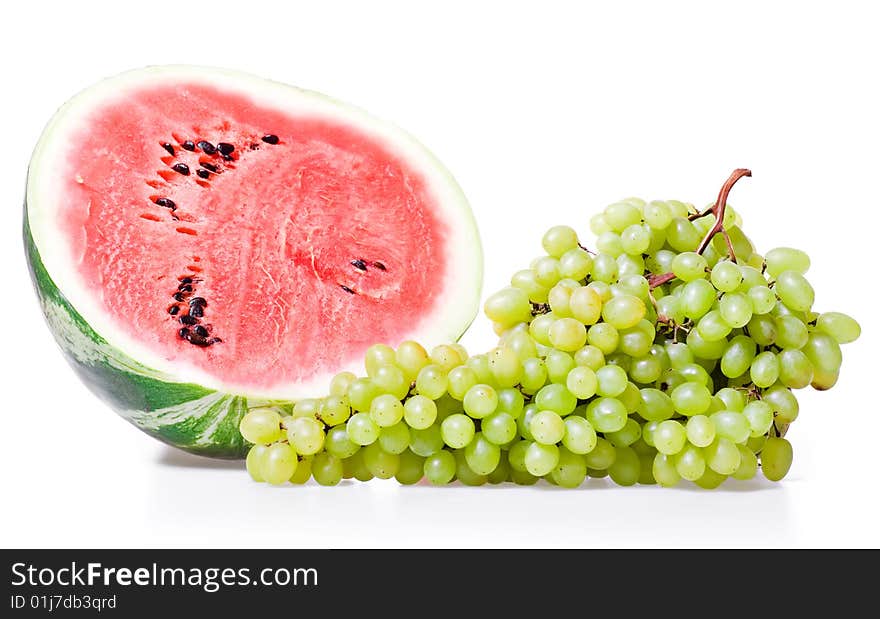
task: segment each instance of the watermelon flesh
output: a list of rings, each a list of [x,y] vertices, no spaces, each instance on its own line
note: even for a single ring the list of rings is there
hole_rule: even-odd
[[[89,385],[135,423],[167,442],[208,455],[241,455],[242,447],[230,428],[249,406],[322,394],[332,374],[345,370],[359,371],[365,349],[373,343],[417,339],[429,344],[457,338],[472,320],[479,303],[481,260],[479,240],[469,207],[454,180],[427,151],[405,133],[362,112],[313,93],[235,73],[184,67],[165,67],[136,71],[104,82],[78,96],[55,116],[36,149],[29,172],[25,233],[34,279],[53,332]],[[118,399],[135,385],[136,397]],[[54,295],[63,307],[46,307]],[[153,380],[147,397],[139,386]],[[113,367],[112,378],[97,370]]]

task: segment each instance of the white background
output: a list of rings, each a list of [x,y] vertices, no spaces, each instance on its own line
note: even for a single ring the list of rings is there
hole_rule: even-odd
[[[877,288],[880,141],[877,16],[869,3],[690,3],[460,2],[175,2],[19,2],[6,5],[1,27],[3,146],[0,150],[0,194],[4,202],[0,256],[4,277],[2,371],[0,546],[194,547],[503,546],[597,547],[602,546],[879,546],[878,509]],[[486,293],[501,286],[538,251],[543,228],[568,222],[589,238],[587,218],[612,200],[631,195],[709,203],[733,167],[750,166],[755,178],[741,180],[731,196],[759,249],[791,244],[810,252],[817,308],[846,310],[862,321],[863,339],[846,347],[843,372],[835,390],[802,393],[800,417],[789,433],[797,454],[790,476],[780,484],[758,482],[711,491],[649,487],[618,488],[594,481],[575,491],[543,487],[399,487],[395,481],[277,488],[252,483],[237,463],[212,462],[175,452],[153,441],[112,413],[76,380],[45,327],[28,279],[19,235],[27,160],[45,122],[68,96],[106,75],[148,64],[183,62],[229,66],[317,90],[354,102],[411,130],[452,169],[472,202],[486,247]],[[492,345],[491,329],[481,316],[463,341],[473,352]]]

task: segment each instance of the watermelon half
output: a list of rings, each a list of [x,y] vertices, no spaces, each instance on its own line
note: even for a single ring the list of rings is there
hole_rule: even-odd
[[[332,375],[342,370],[360,371],[365,348],[379,341],[393,346],[409,338],[429,345],[459,338],[478,310],[482,273],[481,244],[472,214],[460,187],[435,157],[407,133],[360,110],[322,95],[245,74],[215,69],[172,66],[138,69],[103,81],[76,96],[59,110],[41,136],[30,163],[25,201],[24,240],[35,287],[52,333],[82,379],[124,417],[149,434],[188,451],[216,457],[242,457],[245,449],[237,424],[247,408],[269,404],[288,407],[293,400],[324,393]]]

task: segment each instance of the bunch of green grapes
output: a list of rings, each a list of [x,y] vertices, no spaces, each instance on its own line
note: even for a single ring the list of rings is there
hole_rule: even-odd
[[[366,352],[364,378],[346,372],[333,378],[327,397],[300,401],[289,411],[264,407],[249,411],[240,424],[243,436],[255,444],[248,455],[247,468],[256,481],[337,484],[342,479],[396,478],[403,485],[426,479],[435,484],[534,483],[541,477],[558,486],[577,487],[588,477],[609,477],[619,485],[654,484],[673,487],[683,479],[713,489],[730,477],[746,481],[761,471],[768,480],[782,480],[792,464],[792,446],[784,436],[800,410],[793,390],[809,386],[825,390],[836,384],[842,360],[840,345],[859,338],[859,323],[841,312],[814,313],[813,289],[804,276],[811,263],[805,252],[781,247],[760,256],[742,231],[740,217],[725,203],[733,175],[714,206],[701,213],[685,202],[629,199],[612,204],[590,221],[597,252],[588,251],[570,226],[554,226],[542,237],[545,254],[511,277],[511,285],[490,296],[484,308],[501,340],[490,352],[471,356],[458,344],[442,345],[429,352],[415,342],[373,346]]]

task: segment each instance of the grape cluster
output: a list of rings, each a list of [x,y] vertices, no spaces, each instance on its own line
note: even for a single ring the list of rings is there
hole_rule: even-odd
[[[612,204],[590,221],[598,252],[587,251],[571,227],[554,226],[543,237],[544,254],[512,276],[511,285],[490,296],[483,309],[501,338],[496,349],[472,357],[458,344],[440,345],[429,352],[411,340],[393,348],[377,343],[365,353],[366,378],[343,372],[333,379],[326,398],[301,400],[290,409],[264,408],[250,410],[241,422],[241,432],[253,445],[246,466],[256,481],[335,484],[344,478],[395,478],[403,485],[426,479],[435,484],[534,483],[541,477],[558,486],[577,487],[588,477],[610,477],[615,483],[674,486],[683,479],[714,489],[728,477],[743,480],[754,477],[760,467],[767,480],[781,480],[792,465],[792,447],[784,436],[800,410],[792,389],[833,387],[841,366],[841,345],[859,337],[859,323],[843,313],[813,313],[813,289],[804,276],[811,263],[806,254],[793,248],[776,248],[760,256],[742,230],[740,218],[725,202],[736,172],[712,207],[701,213],[685,202],[628,199]]]

